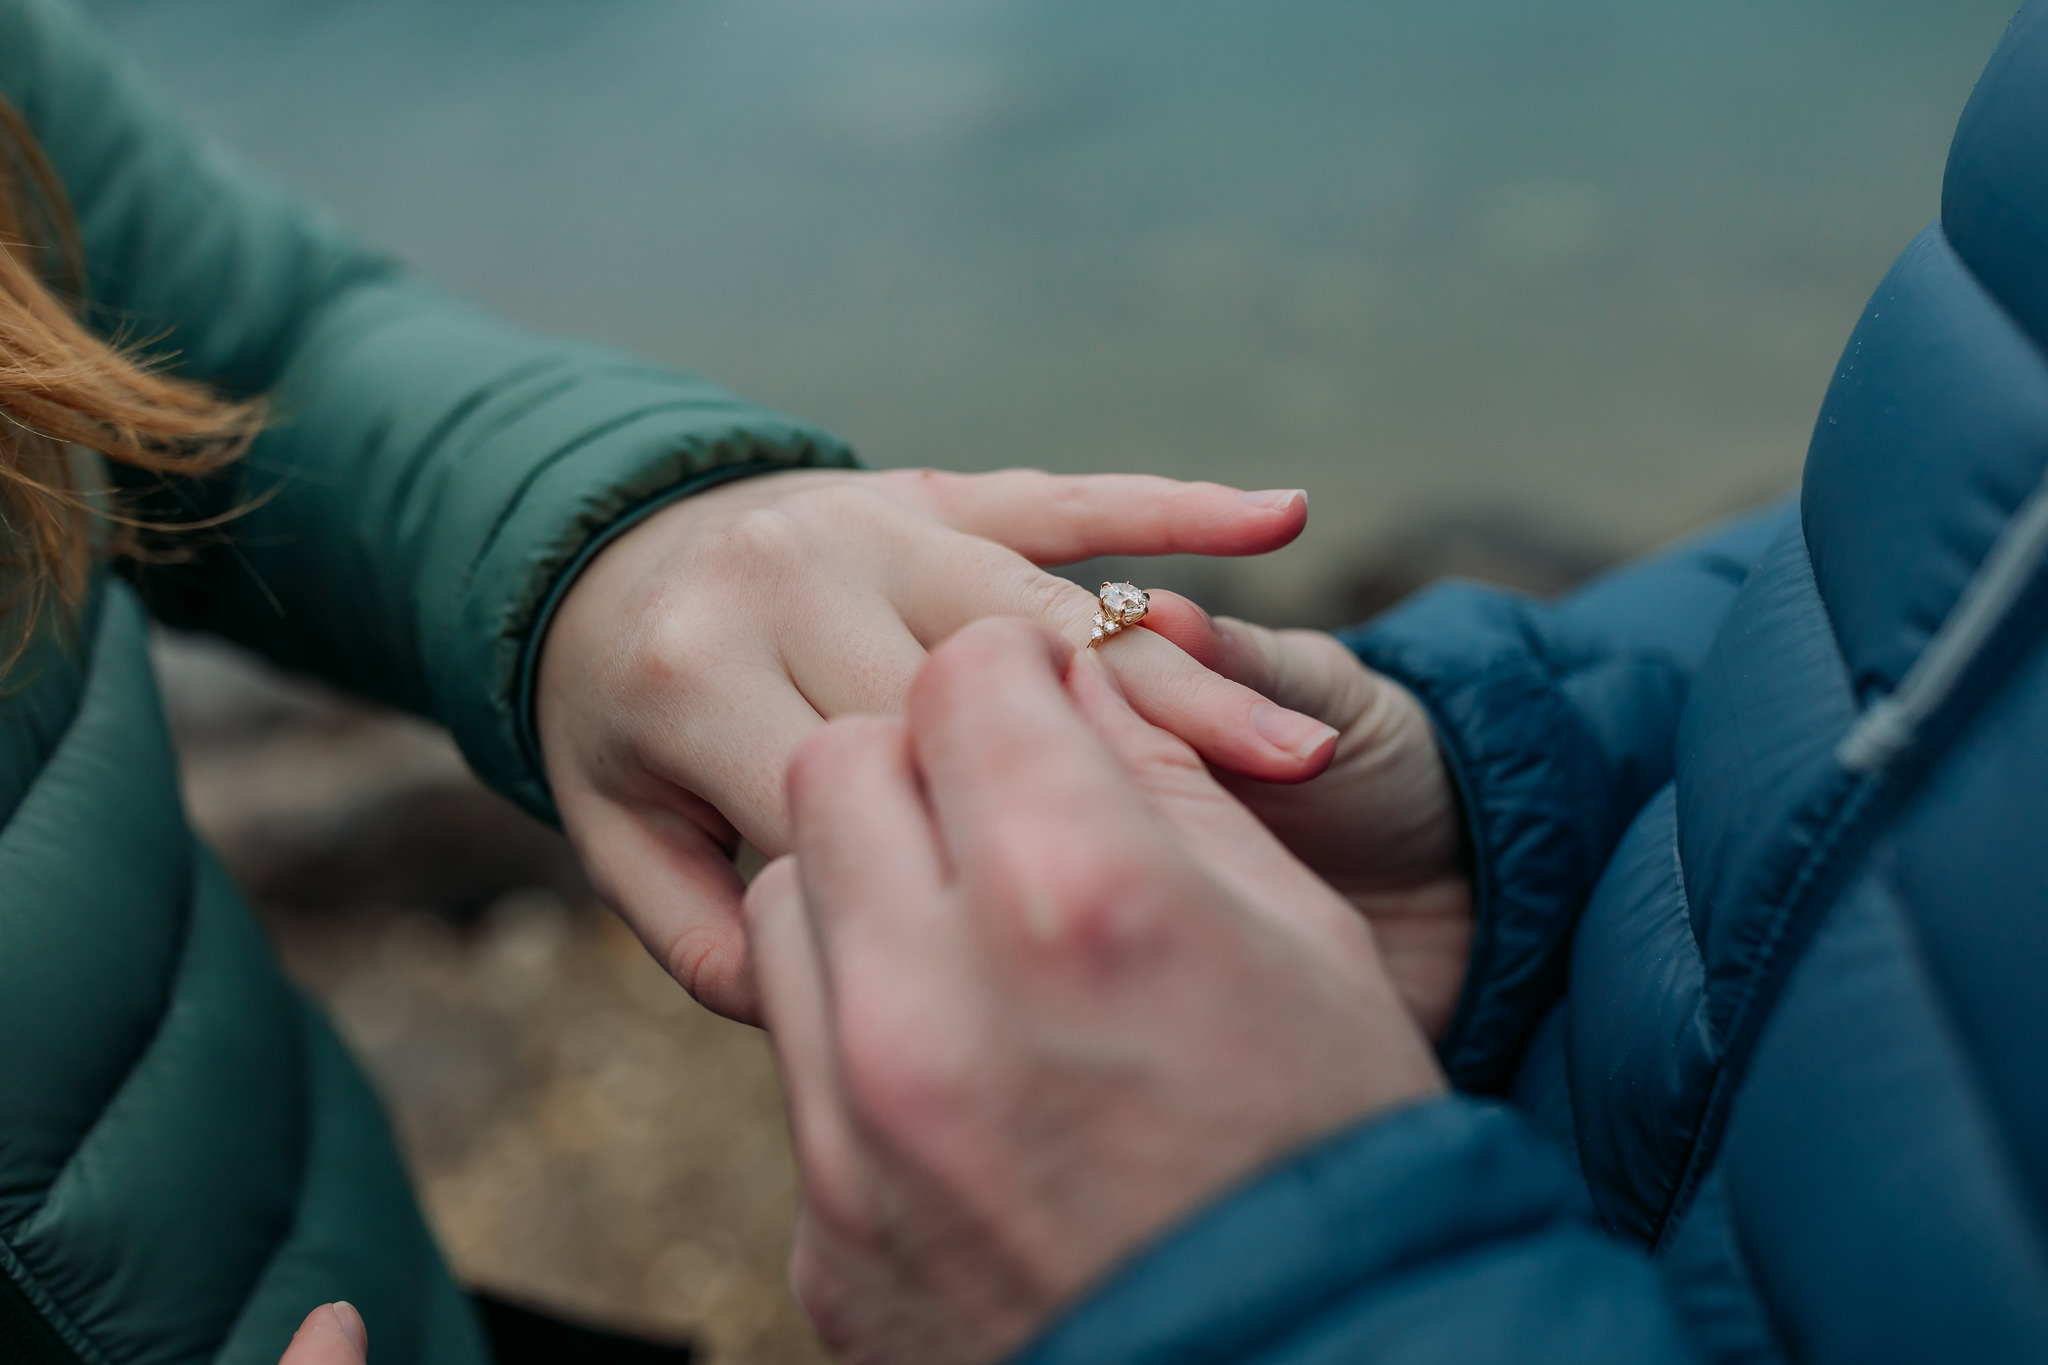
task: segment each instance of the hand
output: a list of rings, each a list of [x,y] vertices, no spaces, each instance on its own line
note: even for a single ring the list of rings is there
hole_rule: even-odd
[[[1305,498],[1297,492],[1245,494],[1224,487],[1140,477],[1061,478],[1025,470],[967,477],[921,470],[874,473],[812,471],[759,477],[690,496],[621,536],[584,570],[556,614],[542,650],[536,716],[548,778],[565,827],[602,894],[693,996],[723,1014],[752,1020],[757,1007],[738,910],[742,884],[730,857],[741,836],[772,858],[791,847],[783,777],[796,747],[829,716],[897,713],[928,648],[971,620],[994,613],[1027,616],[1081,641],[1096,607],[1092,594],[1035,566],[1107,554],[1257,554],[1291,541],[1306,522]],[[1334,747],[1335,733],[1199,666],[1159,637],[1131,631],[1114,649],[1114,665],[1142,715],[1184,737],[1219,768],[1272,781],[1300,780],[1320,770]]]
[[[278,1365],[366,1365],[367,1337],[363,1321],[356,1309],[345,1301],[319,1306],[305,1319],[281,1358]]]
[[[1441,1089],[1431,1053],[1381,969],[1368,925],[1217,785],[1189,745],[1146,724],[1123,703],[1102,656],[1082,653],[1017,620],[971,625],[936,650],[911,690],[907,718],[836,721],[806,742],[789,778],[797,853],[766,868],[746,898],[768,1026],[783,1069],[804,1196],[791,1272],[798,1295],[834,1349],[852,1362],[988,1362],[1008,1354],[1105,1270],[1177,1216],[1263,1162],[1364,1115]]]
[[[1364,666],[1354,654],[1326,632],[1302,630],[1276,631],[1228,618],[1211,618],[1183,597],[1155,591],[1145,623],[1200,662],[1282,705],[1326,722],[1340,733],[1333,760],[1317,778],[1291,785],[1228,776],[1223,783],[1316,873],[1340,890],[1371,921],[1387,970],[1430,1038],[1439,1038],[1449,1023],[1465,979],[1473,932],[1473,903],[1459,802],[1429,717],[1409,690]]]

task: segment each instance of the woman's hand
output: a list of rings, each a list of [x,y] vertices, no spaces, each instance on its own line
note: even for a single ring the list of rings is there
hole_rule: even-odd
[[[791,847],[784,779],[792,754],[825,719],[851,713],[897,714],[927,649],[979,616],[1024,615],[1079,642],[1096,608],[1092,594],[1036,567],[1107,554],[1257,554],[1291,542],[1306,522],[1305,498],[1297,490],[1258,493],[1137,476],[1057,477],[1026,470],[971,476],[924,471],[810,472],[763,476],[702,492],[656,514],[606,548],[578,578],[553,620],[541,657],[536,717],[549,781],[565,827],[602,894],[689,992],[721,1014],[751,1020],[757,1009],[738,910],[742,884],[731,857],[742,836],[772,858]],[[1220,769],[1274,783],[1306,779],[1330,760],[1335,733],[1203,668],[1160,637],[1128,631],[1106,655],[1144,717],[1183,737]]]
[[[796,1291],[830,1345],[852,1363],[987,1362],[1006,1356],[1104,1271],[1168,1223],[1261,1163],[1362,1116],[1442,1089],[1429,1049],[1382,969],[1367,924],[1218,786],[1194,750],[1133,714],[1110,679],[1108,662],[1019,621],[981,621],[938,647],[911,691],[907,718],[836,721],[803,746],[790,778],[796,855],[768,867],[745,901],[768,1025],[783,1069],[804,1196],[792,1266]]]
[[[1170,639],[1197,661],[1293,710],[1322,719],[1340,732],[1329,768],[1310,781],[1285,786],[1246,777],[1226,777],[1225,784],[1315,872],[1341,890],[1372,923],[1387,969],[1430,1037],[1439,1038],[1450,1020],[1464,981],[1473,933],[1472,889],[1464,852],[1464,825],[1457,797],[1428,716],[1406,688],[1366,668],[1353,653],[1324,631],[1276,631],[1228,618],[1211,618],[1183,597],[1156,592],[1145,625]]]

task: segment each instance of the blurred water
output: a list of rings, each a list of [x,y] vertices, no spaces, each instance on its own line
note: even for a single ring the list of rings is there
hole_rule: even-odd
[[[605,337],[694,368],[842,431],[875,462],[1141,469],[1311,490],[1315,519],[1303,546],[1246,569],[1238,586],[1285,605],[1372,538],[1444,511],[1505,509],[1615,548],[1639,547],[1792,481],[1836,350],[1890,258],[1934,214],[1946,140],[2013,0],[1550,0],[1325,0],[699,0],[95,0],[94,6],[197,123],[418,264],[526,321]]]

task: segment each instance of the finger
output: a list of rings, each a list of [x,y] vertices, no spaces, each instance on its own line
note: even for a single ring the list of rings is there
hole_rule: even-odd
[[[1075,866],[1094,850],[1142,848],[1155,828],[1138,790],[1072,705],[1061,680],[1072,651],[1049,633],[1017,620],[991,619],[966,627],[936,650],[911,690],[908,722],[919,769],[924,775],[944,846],[964,882],[994,859],[997,879],[1037,882]]]
[[[920,571],[904,575],[894,586],[895,600],[907,628],[929,649],[971,622],[990,616],[1019,616],[1044,624],[1065,640],[1083,642],[1098,605],[1095,594],[1067,579],[1038,568],[1020,554],[984,538],[942,531]]]
[[[1058,669],[1074,656],[1054,637],[1011,620],[989,620],[968,627],[938,649],[912,689],[908,723],[931,803],[964,887],[998,888],[1029,943],[1096,945],[1110,950],[1102,962],[1141,961],[1124,947],[1185,929],[1210,900],[1175,889],[1193,858],[1224,878],[1245,905],[1321,945],[1370,952],[1370,940],[1343,901],[1298,863],[1233,801],[1216,799],[1212,789],[1183,807],[1206,806],[1203,816],[1178,822],[1127,772],[1075,703]],[[1111,733],[1131,731],[1099,662],[1081,659],[1066,672],[1086,694],[1090,672],[1103,680],[1101,711]]]
[[[789,673],[802,695],[819,715],[828,718],[847,715],[900,715],[912,679],[925,662],[925,648],[906,626],[894,605],[878,597],[861,607],[848,609],[787,644]]]
[[[955,896],[950,894],[932,815],[923,798],[904,720],[855,716],[833,722],[808,741],[792,769],[790,784],[802,896],[829,997],[832,1057],[845,1124],[854,1126],[856,1137],[828,1134],[826,1142],[860,1143],[845,1160],[867,1163],[858,1188],[837,1201],[842,1226],[864,1227],[877,1207],[875,1185],[892,1150],[906,1138],[908,1117],[960,1098],[959,1084],[990,1062],[987,1024],[996,993]],[[824,1213],[826,1202],[813,1189],[810,1204]]]
[[[1267,782],[1300,782],[1323,772],[1335,750],[1335,732],[1318,720],[1290,712],[1248,688],[1206,668],[1155,632],[1127,629],[1102,642],[1099,652],[1140,714],[1190,743],[1206,760],[1227,771]],[[1097,604],[1093,593],[1032,567],[988,542],[963,538],[948,556],[949,570],[907,587],[903,614],[912,631],[929,643],[943,639],[976,618],[996,614],[1022,616],[1045,624],[1066,640],[1085,641]]]
[[[1276,630],[1228,617],[1212,617],[1191,600],[1160,589],[1150,593],[1151,604],[1143,625],[1176,645],[1206,667],[1293,710],[1334,721],[1353,714],[1364,702],[1373,677],[1350,650],[1328,632],[1305,630]]]
[[[1149,723],[1133,709],[1097,650],[1077,650],[1065,677],[1065,687],[1077,710],[1119,763],[1150,794],[1156,795],[1163,789],[1220,795],[1224,792],[1192,747],[1161,727]]]
[[[941,922],[945,876],[931,815],[920,792],[908,736],[902,720],[858,716],[830,723],[807,740],[790,770],[789,785],[798,865],[806,899],[830,953],[836,953],[834,940],[857,928],[884,941],[879,950],[888,953],[890,940],[927,940],[945,931]]]
[[[1039,564],[1068,563],[1100,555],[1149,555],[1179,553],[1242,555],[1269,552],[1295,540],[1307,522],[1306,494],[1300,489],[1244,491],[1213,483],[1187,482],[1145,475],[1056,475],[1034,470],[1013,469],[980,474],[910,471],[904,475],[913,499],[953,528],[1005,544]]]
[[[1201,665],[1155,633],[1139,630],[1122,632],[1095,651],[1136,711],[1147,721],[1185,739],[1209,762],[1228,772],[1265,782],[1290,783],[1305,781],[1325,771],[1336,751],[1339,732],[1320,720],[1288,708]]]
[[[1189,599],[1166,590],[1150,592],[1151,604],[1143,625],[1166,638],[1207,667],[1269,696],[1280,688],[1288,669],[1281,633],[1227,617],[1214,617]]]
[[[1143,719],[1130,707],[1101,661],[1084,653],[1068,672],[1067,689],[1082,716],[1177,833],[1185,850],[1250,906],[1286,906],[1281,918],[1325,932],[1348,923],[1356,916],[1196,759],[1185,745]]]
[[[759,984],[762,1019],[775,1049],[807,1201],[835,1224],[855,1216],[849,1201],[857,1201],[866,1184],[861,1150],[844,1101],[844,1090],[837,1072],[831,1026],[830,986],[794,858],[784,857],[765,868],[748,891],[743,905],[747,937]]]
[[[367,1334],[361,1316],[352,1305],[343,1300],[315,1308],[303,1322],[280,1359],[279,1365],[364,1365],[367,1354]]]
[[[734,698],[711,714],[707,707],[650,715],[637,739],[646,768],[663,786],[661,795],[695,793],[733,825],[740,835],[771,858],[788,851],[790,840],[785,778],[788,766],[804,739],[824,723],[818,711],[792,683],[779,659],[774,668],[735,669],[734,676],[702,691],[705,697]]]
[[[720,1015],[748,1024],[757,1021],[760,1009],[739,908],[744,886],[727,850],[693,819],[674,809],[600,801],[584,805],[577,818],[576,842],[599,895],[616,910],[650,953],[693,998]]]
[[[1201,606],[1180,594],[1162,589],[1147,589],[1148,610],[1141,624],[1146,629],[1166,639],[1205,667],[1223,673],[1233,680],[1262,691],[1263,674],[1257,668],[1247,672],[1232,671],[1225,667],[1227,661],[1225,644],[1214,618]]]

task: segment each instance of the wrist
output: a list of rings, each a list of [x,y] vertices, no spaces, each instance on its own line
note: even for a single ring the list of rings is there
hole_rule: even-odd
[[[590,536],[552,582],[538,610],[519,665],[515,703],[521,753],[531,772],[541,777],[529,808],[553,826],[561,823],[548,777],[540,711],[559,690],[543,687],[551,642],[557,637],[555,628],[571,605],[573,595],[596,559],[654,516],[685,499],[728,483],[789,470],[788,462],[776,459],[759,459],[701,473],[662,490],[629,507]]]

